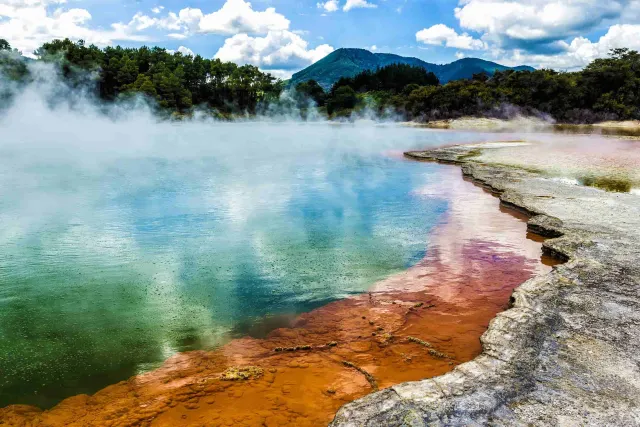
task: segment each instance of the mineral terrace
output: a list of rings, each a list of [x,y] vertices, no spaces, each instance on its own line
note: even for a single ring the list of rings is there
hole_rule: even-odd
[[[498,315],[482,337],[483,353],[473,361],[460,365],[444,376],[397,385],[345,405],[335,417],[332,426],[509,425],[640,425],[640,248],[640,197],[636,194],[608,192],[557,179],[550,179],[540,172],[484,162],[478,154],[492,145],[459,146],[405,154],[414,159],[461,164],[463,173],[496,192],[505,205],[518,208],[532,215],[528,225],[530,230],[551,238],[544,243],[544,250],[568,261],[547,274],[527,281],[514,292],[512,308]]]

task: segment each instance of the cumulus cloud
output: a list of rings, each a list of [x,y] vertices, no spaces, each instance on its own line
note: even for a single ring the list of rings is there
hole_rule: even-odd
[[[640,25],[630,24],[617,24],[610,27],[607,33],[594,42],[584,37],[576,37],[569,43],[562,43],[563,53],[559,55],[536,54],[520,50],[515,50],[505,54],[503,62],[512,65],[526,63],[542,68],[550,68],[568,70],[581,69],[595,59],[607,56],[611,49],[625,47],[640,51]]]
[[[159,20],[155,18],[152,18],[138,11],[127,24],[119,23],[113,24],[112,27],[116,28],[124,32],[131,31],[142,31],[152,27],[157,26]]]
[[[35,49],[54,38],[84,39],[88,43],[105,46],[121,40],[150,41],[149,37],[142,34],[154,29],[167,31],[166,37],[182,41],[195,33],[208,33],[230,35],[215,56],[223,60],[256,65],[282,77],[327,55],[334,48],[326,44],[311,48],[303,38],[304,32],[289,30],[290,21],[283,15],[276,12],[273,7],[255,11],[250,2],[243,0],[227,0],[220,9],[208,14],[197,8],[184,8],[178,12],[160,13],[164,10],[161,6],[153,7],[151,16],[138,11],[128,22],[113,23],[108,29],[93,29],[88,26],[92,16],[87,10],[75,8],[64,10],[55,5],[66,0],[3,0],[0,4],[0,35],[25,54],[33,56]],[[194,55],[193,51],[183,45],[176,50],[186,55]]]
[[[270,31],[289,30],[290,21],[284,16],[271,7],[261,11],[254,10],[251,3],[243,0],[227,0],[219,10],[206,14],[200,8],[182,8],[178,13],[170,12],[163,18],[145,17],[147,21],[158,28],[176,31],[180,31],[185,36],[195,33],[230,35],[241,33],[256,34],[265,34]],[[179,33],[173,32],[170,37],[176,38]]]
[[[512,65],[529,64],[535,66],[570,70],[582,68],[594,59],[607,56],[610,49],[618,47],[640,48],[639,36],[640,0],[460,0],[459,5],[453,12],[463,33],[440,23],[416,33],[416,40],[426,44],[444,46],[462,50],[477,50],[484,49],[491,52],[491,58]],[[597,31],[607,31],[599,40],[590,40],[584,36]]]
[[[370,3],[366,0],[347,0],[343,8],[344,11],[346,12],[352,9],[359,8],[377,8],[377,5],[375,4]]]
[[[136,15],[129,24],[115,23],[108,29],[91,29],[88,25],[92,18],[88,10],[80,8],[64,9],[58,6],[66,1],[63,0],[4,0],[0,5],[0,34],[25,55],[34,56],[34,51],[44,43],[57,38],[69,38],[75,40],[83,39],[88,43],[104,46],[111,44],[115,41],[147,41],[147,38],[137,33],[140,29],[148,28],[149,22],[140,15]]]
[[[560,51],[559,41],[594,30],[607,20],[619,18],[630,2],[626,0],[613,0],[607,1],[595,0],[464,0],[454,13],[462,28],[483,34],[483,39],[488,40],[503,48],[514,48],[532,51],[553,50]]]
[[[186,56],[190,55],[191,56],[195,56],[195,53],[190,49],[184,46],[180,46],[177,50],[167,49],[166,51],[171,54],[176,53],[174,52],[179,52]]]
[[[274,8],[268,8],[264,11],[254,11],[250,3],[242,0],[228,0],[220,10],[203,16],[199,23],[199,31],[207,33],[228,34],[233,34],[241,32],[260,34],[275,30],[285,30],[289,28],[290,21],[281,14],[277,13]]]
[[[190,49],[184,46],[180,46],[177,50],[179,52],[183,54],[184,55],[196,56],[194,52]]]
[[[416,40],[425,44],[442,46],[468,50],[478,50],[486,48],[486,45],[483,41],[475,39],[466,33],[458,34],[454,29],[442,24],[438,24],[426,29],[424,29],[416,33]]]
[[[224,44],[217,52],[214,57],[224,61],[231,61],[240,64],[249,64],[257,66],[280,77],[289,77],[296,70],[304,67],[324,57],[334,50],[332,46],[325,44],[310,49],[307,42],[297,34],[286,30],[280,31],[270,31],[263,37],[253,37],[247,34],[238,34],[225,40]]]
[[[329,0],[325,2],[321,2],[317,3],[317,7],[323,9],[327,12],[335,12],[340,9],[339,8],[339,4],[337,0]]]

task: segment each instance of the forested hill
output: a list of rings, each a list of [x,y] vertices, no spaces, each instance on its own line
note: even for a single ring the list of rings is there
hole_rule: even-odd
[[[524,70],[533,71],[534,69],[528,66],[508,67],[496,63],[475,58],[465,58],[448,64],[441,65],[429,63],[413,57],[405,57],[393,54],[383,53],[373,53],[364,49],[342,48],[336,50],[319,61],[293,75],[290,83],[294,86],[303,81],[316,80],[326,91],[342,77],[353,77],[365,70],[373,70],[393,64],[404,64],[423,67],[429,72],[433,72],[443,84],[449,81],[472,78],[473,74],[486,73],[490,75],[497,71],[503,71],[512,69],[517,71]]]
[[[89,94],[102,103],[145,100],[159,117],[191,117],[197,112],[227,119],[263,114],[285,114],[305,118],[309,112],[318,112],[330,118],[349,118],[377,111],[379,116],[407,120],[436,120],[468,116],[509,118],[516,114],[543,116],[567,123],[590,123],[607,120],[640,120],[640,53],[624,48],[611,50],[609,57],[596,59],[582,70],[575,72],[559,72],[552,70],[512,70],[487,61],[468,59],[444,66],[433,66],[430,72],[418,58],[406,58],[410,64],[397,64],[399,56],[386,54],[380,55],[361,50],[350,60],[343,63],[350,73],[362,66],[368,56],[374,56],[380,65],[374,69],[357,72],[351,77],[339,77],[328,91],[312,78],[286,88],[283,82],[251,65],[242,65],[173,52],[157,47],[123,48],[118,46],[101,49],[92,45],[86,46],[82,41],[56,40],[45,44],[37,50],[38,60],[27,60],[5,40],[0,39],[0,114],[11,106],[19,92],[34,83],[55,81],[62,90],[45,91],[60,100],[67,99],[61,94]],[[59,79],[53,77],[42,72],[45,67]],[[475,73],[469,78],[458,78],[468,72]],[[318,63],[330,61],[331,55]],[[342,58],[340,53],[332,58]],[[334,68],[340,70],[340,62]]]
[[[491,77],[484,73],[477,73],[470,79],[454,80],[442,85],[434,72],[429,72],[423,67],[404,64],[391,64],[372,71],[366,70],[353,77],[341,77],[327,93],[313,80],[297,84],[294,90],[313,99],[316,105],[323,106],[330,117],[352,117],[361,113],[370,114],[372,110],[383,116],[422,121],[457,118],[465,116],[511,118],[517,115],[550,117],[558,121],[568,123],[590,123],[609,120],[639,120],[640,114],[640,53],[624,48],[611,50],[609,57],[596,59],[582,70],[577,72],[559,72],[552,70],[517,71],[513,70],[495,71]]]

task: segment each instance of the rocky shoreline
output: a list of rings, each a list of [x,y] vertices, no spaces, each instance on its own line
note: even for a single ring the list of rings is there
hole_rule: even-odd
[[[513,289],[525,280],[551,270],[554,260],[540,256],[542,244],[538,236],[527,236],[526,216],[513,211],[500,209],[499,201],[462,177],[455,166],[439,166],[439,180],[415,188],[417,198],[426,195],[446,199],[448,206],[439,223],[427,236],[429,250],[422,259],[407,269],[388,276],[372,285],[367,292],[334,301],[290,320],[289,327],[276,328],[264,337],[235,339],[220,348],[175,354],[159,368],[109,386],[92,395],[75,395],[46,410],[24,405],[13,405],[0,409],[0,426],[157,426],[300,426],[327,425],[341,406],[376,390],[411,381],[440,376],[481,353],[480,337],[496,314],[507,309]]]
[[[470,147],[458,146],[405,154],[412,159],[461,164],[463,174],[499,194],[502,203],[533,215],[528,224],[530,231],[550,237],[543,245],[545,252],[569,261],[547,274],[529,280],[516,289],[512,298],[512,308],[499,314],[482,337],[483,352],[479,357],[440,377],[397,385],[342,406],[331,426],[435,425],[640,425],[640,320],[640,200],[637,195],[606,192],[592,188],[566,184],[545,178],[536,172],[475,161],[478,145]]]
[[[541,133],[545,132],[588,135],[593,134],[609,137],[637,140],[640,136],[640,121],[612,121],[589,124],[558,123],[534,117],[519,116],[511,119],[503,119],[487,117],[462,117],[457,119],[435,120],[427,122],[403,122],[404,126],[443,130],[486,132],[528,132]]]

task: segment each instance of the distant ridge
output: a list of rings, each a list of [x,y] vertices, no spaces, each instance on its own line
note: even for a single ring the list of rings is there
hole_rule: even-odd
[[[407,57],[386,53],[373,53],[365,49],[353,48],[340,48],[308,67],[294,74],[290,81],[292,85],[313,79],[317,81],[325,90],[329,89],[340,77],[352,77],[365,70],[371,70],[395,63],[399,63],[422,67],[434,73],[443,84],[450,81],[470,78],[475,74],[483,72],[490,74],[509,69],[531,71],[535,69],[529,66],[509,67],[485,60],[474,58],[464,58],[448,64],[441,65],[429,63],[414,57]]]

